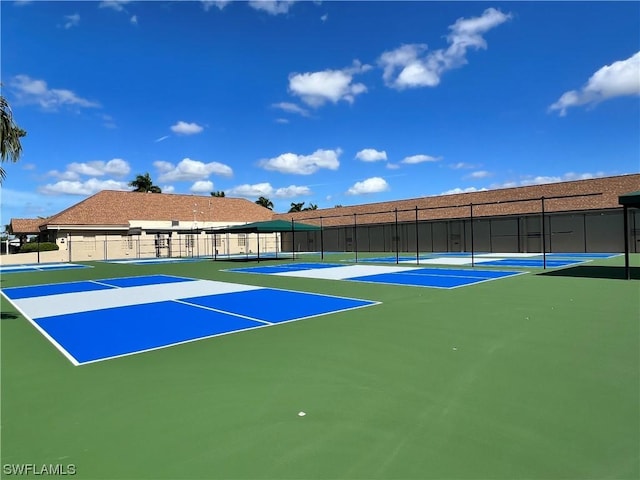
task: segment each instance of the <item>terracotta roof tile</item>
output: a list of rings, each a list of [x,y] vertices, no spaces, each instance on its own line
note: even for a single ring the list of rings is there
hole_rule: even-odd
[[[618,176],[520,187],[450,195],[433,196],[410,199],[291,213],[276,214],[273,218],[300,221],[318,225],[322,216],[323,226],[354,225],[354,218],[358,224],[390,223],[395,221],[394,209],[405,210],[398,213],[398,222],[415,221],[415,206],[421,209],[418,214],[419,220],[462,218],[469,218],[470,211],[469,204],[474,203],[473,213],[476,217],[539,213],[541,209],[540,197],[586,194],[596,195],[561,199],[546,199],[544,209],[548,212],[609,209],[619,207],[619,195],[640,189],[640,174]],[[490,205],[478,205],[491,202],[507,202]],[[533,199],[537,200],[530,201],[510,202],[514,200]]]
[[[14,235],[25,234],[34,234],[39,233],[39,226],[47,221],[47,219],[20,219],[12,218],[10,222],[10,226],[12,231]]]
[[[130,220],[157,221],[175,220],[180,221],[193,221],[195,211],[198,222],[246,222],[268,220],[272,218],[273,212],[246,199],[226,197],[211,197],[191,195],[163,194],[115,191],[104,190],[47,219],[46,226],[65,225],[127,226]]]

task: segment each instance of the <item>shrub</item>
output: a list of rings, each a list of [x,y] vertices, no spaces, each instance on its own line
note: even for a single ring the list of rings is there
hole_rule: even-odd
[[[59,250],[59,246],[55,243],[51,242],[47,242],[37,243],[31,242],[25,244],[20,248],[19,253],[26,253],[40,251],[50,251]]]

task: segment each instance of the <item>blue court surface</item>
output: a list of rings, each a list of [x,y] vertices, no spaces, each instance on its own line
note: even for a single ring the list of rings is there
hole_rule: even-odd
[[[524,272],[494,270],[435,268],[421,268],[398,266],[355,265],[325,264],[285,264],[276,266],[252,267],[229,269],[228,272],[262,274],[292,277],[352,281],[447,289],[460,287],[522,274]]]
[[[572,266],[588,261],[615,257],[620,254],[602,253],[546,253],[546,264],[542,253],[474,253],[473,258],[470,252],[432,252],[434,253],[421,254],[418,261],[415,255],[411,256],[405,254],[397,257],[395,255],[380,257],[366,257],[358,260],[362,262],[373,263],[389,263],[431,265],[448,265],[469,266],[473,264],[482,266],[493,267],[538,268],[558,268]]]
[[[79,365],[149,351],[187,342],[329,314],[379,304],[373,301],[221,282],[160,275],[141,276],[8,288],[1,293],[62,353],[75,365]]]
[[[51,263],[47,264],[34,264],[12,265],[4,265],[0,266],[0,274],[43,271],[62,270],[85,268],[91,268],[90,266],[70,263]]]

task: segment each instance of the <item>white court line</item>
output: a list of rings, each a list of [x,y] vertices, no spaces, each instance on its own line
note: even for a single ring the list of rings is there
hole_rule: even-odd
[[[474,263],[479,263],[493,261],[496,259],[490,258],[475,258],[473,263],[471,258],[472,257],[442,257],[440,258],[429,259],[423,260],[421,259],[419,263],[421,265],[429,265],[433,264],[438,265],[470,265]],[[402,261],[399,263],[406,263],[417,264],[416,259],[411,261]]]
[[[0,294],[2,294],[5,298],[11,304],[20,312],[22,316],[26,318],[29,323],[33,326],[59,351],[75,366],[79,366],[81,364],[68,351],[51,336],[39,325],[24,311],[12,300],[2,291],[0,289]]]
[[[279,276],[320,279],[342,280],[358,276],[364,276],[385,273],[403,272],[415,270],[415,267],[389,266],[365,265],[353,265],[349,266],[344,266],[305,270],[276,273],[271,275]]]
[[[275,323],[267,321],[244,315],[215,308],[190,302],[186,300],[178,299],[173,299],[174,302],[183,304],[189,306],[211,311],[224,314],[241,318],[262,323],[268,325],[272,325]]]
[[[336,313],[358,309],[381,304],[383,302],[372,302],[369,304],[346,308],[292,319],[280,322],[266,323],[262,325],[235,330],[196,338],[160,346],[108,357],[93,360],[74,364],[80,366],[125,357],[176,346],[203,340],[240,333],[248,331],[276,326]],[[201,308],[205,308],[229,315],[234,315],[230,312],[216,310],[198,305],[192,305],[188,305]],[[264,321],[250,317],[244,317],[244,318],[264,323]]]
[[[483,254],[478,254],[474,255],[475,257],[488,258],[506,258],[504,259],[513,258],[527,258],[531,257],[542,256],[542,253],[487,253]]]
[[[252,290],[265,288],[260,287],[205,280],[195,280],[197,281],[138,286],[105,290],[66,293],[61,294],[27,298],[14,300],[15,304],[34,318],[40,318],[120,307],[174,300],[180,298],[186,298]]]
[[[522,272],[518,272],[506,277],[491,278],[483,279],[485,280],[480,280],[469,285],[461,285],[450,287],[448,288],[450,289],[454,289],[458,288],[471,286],[490,281],[501,280],[511,278],[517,276],[529,274],[531,272],[523,271]]]

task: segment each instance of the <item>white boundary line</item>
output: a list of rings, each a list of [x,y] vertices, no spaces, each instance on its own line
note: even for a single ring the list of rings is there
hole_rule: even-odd
[[[257,286],[252,286],[258,289],[266,289],[320,296],[365,302],[369,304],[355,306],[292,319],[279,322],[271,322],[227,311],[190,303],[179,299],[168,300],[181,303],[191,307],[214,311],[221,314],[257,322],[263,324],[257,326],[210,335],[131,352],[97,359],[84,362],[80,362],[20,308],[2,291],[0,292],[9,302],[24,317],[75,366],[80,366],[143,353],[216,337],[288,323],[367,307],[378,305],[383,302],[357,298],[286,289]],[[113,279],[122,278],[133,278],[157,275],[142,275],[129,277],[116,277]],[[114,288],[127,288],[110,285]],[[79,283],[77,282],[61,282],[65,283]],[[171,277],[171,275],[160,275]],[[189,278],[187,277],[175,277],[180,278]],[[54,284],[44,284],[45,286]]]
[[[57,349],[76,367],[82,364],[76,360],[71,354],[39,325],[30,317],[19,307],[2,291],[0,292],[11,305],[18,310],[23,317],[24,317]]]
[[[382,282],[378,282],[371,280],[360,280],[356,277],[349,279],[345,279],[343,280],[358,282],[385,285],[389,285],[424,288],[433,288],[445,290],[450,290],[458,288],[467,287],[490,281],[500,280],[526,274],[530,272],[514,272],[514,274],[506,277],[488,278],[472,282],[474,283],[460,285],[449,287],[426,285],[400,283]],[[481,277],[464,277],[446,276],[442,275],[443,278],[471,278],[473,279]],[[429,275],[409,274],[418,277],[422,276],[429,277]],[[398,272],[397,273],[403,274],[406,272]]]
[[[115,359],[163,349],[207,339],[235,334],[258,329],[266,328],[308,319],[357,309],[382,304],[382,302],[372,302],[370,304],[347,308],[288,320],[280,322],[268,323],[252,327],[220,333],[210,335],[182,341],[127,353],[88,361],[75,364],[77,366],[81,366]],[[249,317],[243,317],[247,319],[259,322],[266,322],[264,321]],[[232,312],[218,311],[218,313],[233,315]],[[196,305],[188,305],[195,307],[203,308],[202,306]]]

